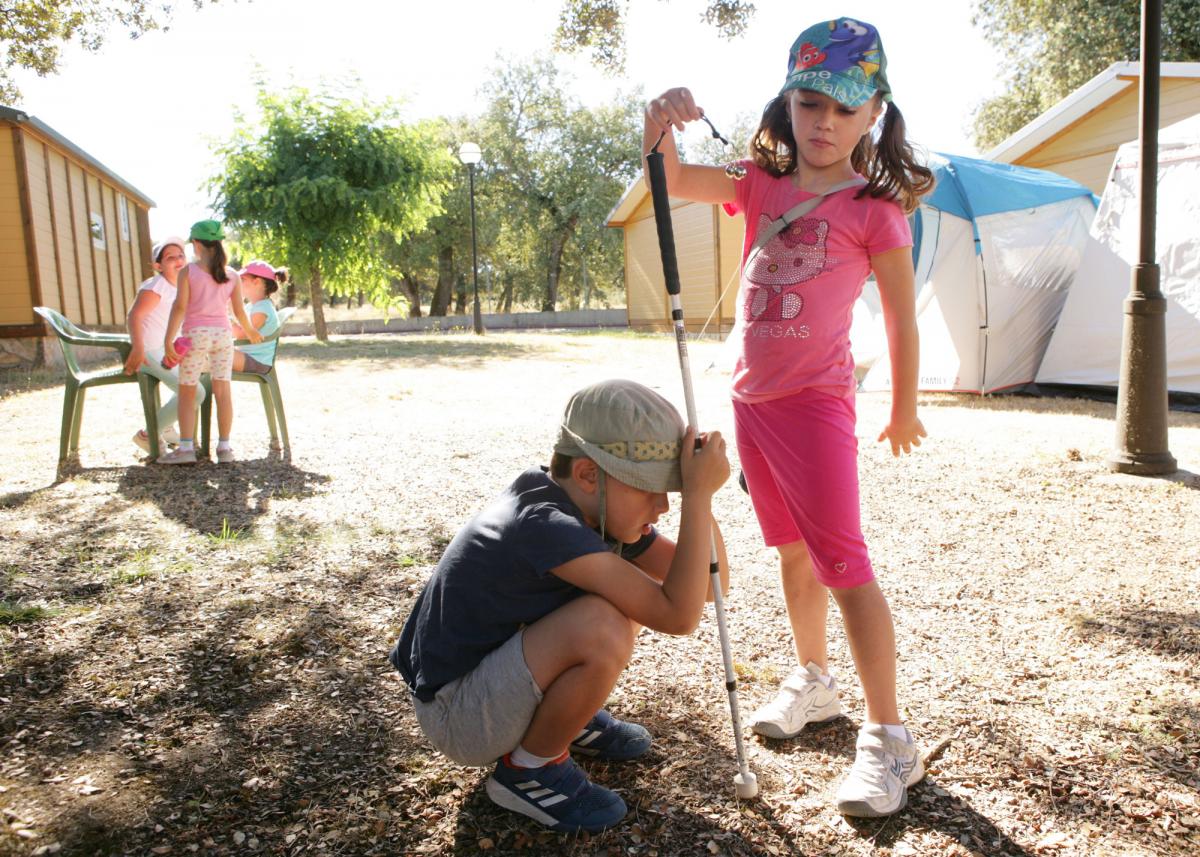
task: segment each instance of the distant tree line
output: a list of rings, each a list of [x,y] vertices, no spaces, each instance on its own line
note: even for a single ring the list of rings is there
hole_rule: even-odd
[[[975,142],[980,149],[987,149],[1017,131],[1114,62],[1140,60],[1141,0],[976,0],[973,22],[1006,59],[1006,92],[984,101],[974,113]],[[1200,61],[1200,0],[1163,0],[1162,61]]]
[[[236,233],[236,252],[285,262],[312,302],[317,336],[325,339],[324,295],[362,295],[378,306],[438,315],[465,313],[472,276],[467,172],[455,156],[463,141],[478,142],[485,155],[476,170],[476,204],[481,286],[498,312],[532,304],[546,310],[604,304],[623,299],[623,242],[619,233],[604,226],[604,219],[640,168],[641,95],[617,96],[610,103],[591,109],[579,104],[549,58],[500,65],[485,88],[489,103],[482,116],[406,123],[396,104],[372,105],[351,94],[351,87],[259,93],[256,116],[240,116],[234,136],[220,148],[221,171],[210,182],[216,209]]]

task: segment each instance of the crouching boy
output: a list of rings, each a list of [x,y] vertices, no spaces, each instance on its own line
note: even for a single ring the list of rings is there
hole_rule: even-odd
[[[616,719],[601,708],[631,656],[639,626],[682,636],[697,627],[709,590],[710,529],[716,535],[723,589],[728,584],[724,549],[712,518],[711,497],[730,475],[724,441],[717,431],[695,438],[672,405],[652,390],[628,380],[602,382],[575,393],[566,407],[550,468],[531,468],[463,528],[451,542],[409,615],[390,658],[411,689],[416,715],[424,734],[440,752],[466,766],[496,765],[485,790],[492,801],[559,831],[598,831],[618,823],[627,806],[615,792],[590,782],[570,756],[572,752],[607,760],[629,760],[647,751],[652,739],[643,727]],[[653,525],[668,508],[667,492],[682,492],[678,542],[659,534]]]

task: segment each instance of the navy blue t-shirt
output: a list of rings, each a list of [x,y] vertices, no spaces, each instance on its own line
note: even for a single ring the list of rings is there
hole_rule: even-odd
[[[441,687],[473,670],[485,656],[511,638],[520,628],[539,619],[585,593],[550,571],[577,557],[613,549],[585,522],[581,511],[541,467],[525,472],[453,538],[414,606],[389,657],[419,700],[430,701]],[[630,561],[644,552],[658,535],[653,531],[634,544],[621,546],[621,556]]]

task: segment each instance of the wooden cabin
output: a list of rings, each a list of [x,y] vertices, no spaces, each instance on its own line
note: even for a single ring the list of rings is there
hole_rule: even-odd
[[[1118,146],[1138,138],[1140,129],[1139,106],[1140,62],[1119,62],[1113,64],[1035,119],[984,154],[984,158],[1000,162],[1049,170],[1081,183],[1102,196]],[[1160,65],[1160,129],[1200,113],[1200,62],[1166,62]]]
[[[32,359],[34,351],[19,347],[13,340],[44,337],[48,332],[32,309],[41,304],[58,310],[80,326],[99,329],[121,329],[138,284],[152,273],[148,213],[154,202],[44,123],[22,111],[0,106],[0,350]]]
[[[681,284],[681,298],[687,331],[725,334],[732,328],[735,318],[737,289],[745,221],[740,213],[730,218],[720,206],[671,199],[672,220]],[[629,326],[636,329],[659,330],[672,328],[669,298],[665,288],[651,196],[643,180],[639,178],[633,181],[606,220],[606,226],[623,229],[625,250],[625,278]]]

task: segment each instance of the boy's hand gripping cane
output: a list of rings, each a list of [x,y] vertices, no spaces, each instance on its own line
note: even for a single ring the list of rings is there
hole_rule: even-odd
[[[680,295],[680,283],[663,159],[656,143],[646,158],[666,288],[670,297],[672,318],[676,339],[684,390],[688,424],[699,429],[697,420]],[[739,773],[733,778],[738,798],[750,799],[757,796],[758,788],[755,774],[749,770],[745,756],[738,704],[736,679],[728,636],[715,541],[710,531],[710,577],[724,668],[725,683],[729,699]]]

